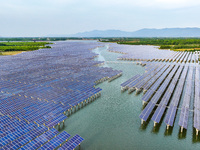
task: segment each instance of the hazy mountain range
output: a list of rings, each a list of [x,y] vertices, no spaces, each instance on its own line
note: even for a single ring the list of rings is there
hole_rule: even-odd
[[[69,35],[65,34],[61,35],[47,35],[50,37],[200,37],[200,28],[165,28],[163,29],[143,29],[131,32],[129,32],[118,30],[96,30],[85,32],[78,33]]]

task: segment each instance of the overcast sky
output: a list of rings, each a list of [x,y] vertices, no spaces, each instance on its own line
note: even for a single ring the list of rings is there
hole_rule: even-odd
[[[200,27],[200,0],[0,0],[0,36],[45,36],[51,34],[70,34],[87,31],[96,30],[101,30],[114,29],[126,31],[133,31],[144,28],[161,28],[184,27]]]

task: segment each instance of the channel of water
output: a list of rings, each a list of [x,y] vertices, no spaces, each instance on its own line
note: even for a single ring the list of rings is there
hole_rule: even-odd
[[[142,94],[136,96],[135,93],[129,94],[127,92],[121,93],[120,84],[137,74],[142,74],[145,72],[145,68],[139,65],[133,64],[106,64],[101,67],[112,67],[113,69],[122,70],[124,75],[111,82],[106,81],[96,86],[103,89],[101,97],[97,99],[93,102],[78,111],[70,116],[65,122],[65,127],[60,131],[65,130],[72,135],[78,134],[82,136],[85,140],[81,145],[80,149],[83,150],[138,150],[142,149],[155,150],[160,149],[164,150],[175,149],[188,149],[194,150],[200,148],[200,143],[194,140],[192,128],[187,129],[187,135],[183,135],[183,136],[179,134],[178,119],[176,120],[174,128],[167,133],[165,129],[166,129],[166,125],[163,123],[155,129],[153,126],[153,122],[151,121],[147,124],[141,127],[141,121],[139,115],[142,110],[142,100],[141,102]],[[122,54],[111,53],[107,51],[108,45],[104,47],[97,48],[92,51],[100,55],[95,60],[104,61],[117,61],[117,57]]]

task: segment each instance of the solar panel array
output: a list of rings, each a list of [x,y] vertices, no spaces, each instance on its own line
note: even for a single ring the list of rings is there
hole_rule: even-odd
[[[171,98],[176,85],[178,81],[180,75],[183,69],[183,66],[180,66],[178,70],[170,83],[160,102],[154,114],[151,119],[155,122],[158,123],[160,123],[161,119],[161,118],[163,115],[168,103],[169,103],[170,99]]]
[[[199,63],[198,57],[199,51],[191,52],[182,52],[174,51],[162,50],[158,50],[158,47],[153,46],[137,45],[131,46],[133,45],[119,45],[115,43],[111,43],[110,46],[109,51],[112,52],[124,54],[124,55],[118,57],[119,60],[139,61],[148,61],[153,62],[151,61],[162,62],[171,62],[188,63],[186,62],[193,63]]]
[[[155,125],[162,122],[161,121],[164,116],[164,121],[167,125],[167,129],[174,124],[178,110],[180,108],[180,114],[179,118],[178,123],[181,128],[181,133],[183,130],[188,128],[188,120],[191,113],[193,111],[193,126],[196,130],[196,134],[198,134],[200,127],[200,95],[199,88],[200,84],[199,67],[199,51],[191,52],[187,52],[167,51],[159,50],[152,46],[138,46],[124,45],[110,44],[109,51],[124,54],[118,57],[119,60],[137,61],[141,61],[141,63],[146,65],[146,70],[144,74],[137,74],[128,80],[121,84],[121,91],[125,91],[128,90],[129,94],[136,90],[136,94],[139,94],[142,90],[144,94],[142,98],[144,108],[140,115],[142,122],[147,121],[152,115],[151,119]]]
[[[24,145],[28,142],[32,140],[36,137],[40,135],[46,131],[49,130],[44,126],[42,124],[42,126],[34,128],[34,129],[21,136],[10,143],[9,143],[2,148],[7,149],[17,149]]]
[[[172,99],[171,97],[171,101],[169,105],[165,120],[165,123],[169,126],[173,126],[175,118],[175,113],[176,115],[177,110],[181,97],[182,94],[185,81],[189,66],[188,68],[188,66],[184,66],[184,68],[179,79],[178,83],[174,92],[175,93],[177,94],[173,94]]]
[[[194,68],[191,66],[189,69],[189,70],[186,83],[186,88],[184,93],[182,94],[184,94],[183,101],[182,105],[181,112],[179,120],[179,126],[183,127],[183,128],[187,129],[189,115],[190,103],[192,95],[192,90],[193,76],[193,72]]]
[[[151,118],[154,123],[154,127],[157,123],[161,123],[163,116],[168,129],[169,127],[174,125],[175,120],[178,109],[180,108],[179,125],[181,128],[181,132],[188,127],[188,120],[191,112],[192,107],[191,102],[194,102],[194,111],[193,125],[196,130],[196,135],[200,129],[200,94],[199,89],[200,83],[198,57],[199,52],[174,52],[172,50],[168,56],[166,51],[165,59],[162,55],[158,58],[157,54],[148,56],[144,55],[142,59],[136,58],[141,56],[139,55],[141,54],[135,55],[136,52],[141,53],[139,49],[135,52],[130,50],[130,46],[122,45],[121,44],[120,48],[115,45],[111,49],[112,52],[119,52],[123,54],[119,59],[126,60],[143,61],[147,61],[141,63],[146,63],[146,71],[143,75],[138,74],[121,84],[121,90],[123,91],[128,90],[130,93],[136,90],[136,94],[143,90],[144,94],[142,98],[144,108],[140,115],[142,122],[146,121]]]
[[[84,139],[77,135],[67,141],[70,136],[66,131],[59,133],[54,127],[67,119],[66,113],[70,114],[75,110],[100,96],[101,89],[94,86],[106,80],[111,81],[120,76],[122,72],[111,68],[103,67],[97,67],[104,62],[92,60],[98,55],[89,50],[102,45],[101,43],[93,42],[58,42],[52,46],[52,49],[42,49],[24,53],[14,56],[5,56],[0,59],[1,66],[0,67],[0,149],[45,149],[49,148],[53,149],[57,148],[64,149],[73,149],[80,144]],[[128,89],[130,93],[136,90],[138,94],[142,89],[145,93],[142,99],[144,103],[148,103],[142,112],[140,117],[143,121],[147,121],[153,112],[152,120],[156,123],[160,123],[161,119],[164,114],[168,107],[165,119],[166,126],[173,126],[179,104],[182,100],[181,107],[181,113],[179,119],[179,125],[183,128],[187,129],[189,116],[192,97],[194,97],[194,127],[198,132],[200,129],[200,116],[199,101],[200,97],[199,88],[199,77],[198,56],[199,52],[177,52],[160,50],[160,54],[153,46],[148,49],[144,46],[134,46],[135,50],[130,45],[122,45],[110,44],[110,51],[125,54],[117,58],[123,60],[145,61],[146,67],[146,72],[142,75],[137,75],[120,85],[123,91]],[[194,95],[192,92],[193,84],[195,91]],[[195,82],[192,80],[195,75]]]
[[[69,141],[64,144],[62,144],[64,145],[57,150],[74,150],[77,146],[81,144],[81,143],[84,139],[78,135],[76,135],[69,140]]]
[[[28,150],[41,149],[53,149],[58,148],[64,146],[63,144],[69,139],[70,135],[65,131],[64,131],[60,133],[54,128],[49,129],[43,125],[39,126],[38,126],[34,123],[28,123],[25,121],[19,121],[19,120],[15,118],[11,118],[7,116],[1,116],[0,119],[0,126],[1,124],[0,131],[0,149],[3,150],[13,150],[18,149],[25,150],[30,149]],[[75,136],[78,137],[79,145],[83,140],[83,138],[78,135]],[[74,148],[76,147],[75,145]]]
[[[55,148],[60,146],[70,135],[64,132],[60,134],[53,128],[68,118],[65,114],[69,115],[85,105],[91,101],[95,100],[100,94],[102,89],[98,88],[95,88],[95,85],[106,80],[111,81],[121,75],[123,71],[113,70],[112,68],[104,67],[97,67],[104,62],[94,60],[98,55],[90,50],[103,45],[103,44],[96,42],[59,42],[53,45],[52,44],[52,49],[40,49],[40,50],[23,53],[13,56],[2,56],[0,60],[0,115],[0,148],[5,149],[33,149],[41,147],[40,149],[50,147]]]
[[[65,141],[70,137],[70,133],[69,135],[66,131],[63,131],[63,132],[59,134],[60,135],[56,137],[51,140],[47,143],[41,146],[38,150],[39,150],[54,149],[58,147]]]
[[[21,148],[20,149],[20,150],[24,150],[28,149],[30,150],[34,150],[38,148],[47,142],[58,134],[60,133],[54,128],[53,128],[49,130],[40,136],[36,138]]]
[[[161,50],[159,51],[162,53],[158,53],[158,49],[153,46],[148,46],[142,45],[144,46],[138,45],[133,45],[135,46],[129,45],[120,45],[115,43],[111,43],[109,49],[110,52],[125,54],[118,57],[119,60],[124,60],[141,61],[152,61],[158,59],[164,59],[167,55],[169,58],[175,53],[171,51]]]
[[[200,79],[199,81],[200,75],[199,77],[200,71],[199,73],[200,69],[199,67],[196,67],[195,74],[195,88],[194,103],[194,121],[193,119],[194,128],[196,128],[197,132],[200,130],[200,119],[199,121],[200,115]]]
[[[162,96],[165,91],[165,90],[170,82],[171,82],[172,78],[177,70],[179,66],[179,65],[174,66],[173,64],[172,67],[173,68],[164,81],[162,85],[160,85],[158,89],[153,96],[150,101],[140,115],[140,118],[145,121],[147,121],[147,120],[149,117],[155,106],[158,102]]]

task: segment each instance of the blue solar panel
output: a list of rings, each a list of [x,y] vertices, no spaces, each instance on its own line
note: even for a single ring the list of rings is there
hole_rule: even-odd
[[[175,93],[177,94],[174,94],[170,103],[169,108],[166,115],[165,123],[168,125],[173,126],[174,121],[175,119],[175,115],[177,110],[177,106],[178,106],[181,95],[181,94],[183,90],[184,85],[186,76],[187,75],[188,67],[189,66],[185,66],[178,83],[176,88],[174,92]]]
[[[151,100],[147,105],[140,115],[140,118],[145,121],[147,120],[154,108],[157,103],[165,91],[166,88],[170,82],[170,81],[172,78],[172,77],[175,73],[179,67],[179,65],[178,65],[174,67],[173,65],[172,69],[173,68],[171,72],[167,75],[167,77],[162,84],[158,89],[154,95]],[[157,118],[156,116],[155,119]]]
[[[0,81],[0,92],[1,90],[0,99],[1,99],[0,104],[1,113],[12,117],[22,121],[19,124],[17,120],[11,121],[8,117],[0,123],[0,133],[2,133],[2,138],[7,137],[9,134],[11,139],[7,140],[2,139],[3,146],[4,146],[17,138],[22,137],[28,132],[29,132],[38,125],[44,124],[50,128],[54,126],[67,118],[63,113],[69,109],[83,102],[87,99],[96,99],[102,89],[93,87],[98,83],[107,80],[111,80],[121,75],[122,71],[114,70],[112,68],[104,67],[98,67],[102,62],[93,60],[97,55],[88,50],[103,44],[97,43],[79,43],[79,44],[72,42],[60,42],[54,45],[52,49],[42,49],[20,54],[13,57],[9,56],[0,60],[1,64]],[[21,140],[21,142],[13,146],[17,147],[21,144],[28,143],[26,142],[34,138],[33,134]],[[25,125],[29,123],[30,127]],[[34,121],[35,125],[31,125]],[[19,127],[18,130],[14,126]],[[32,144],[35,142],[29,142]]]
[[[49,140],[59,133],[55,128],[53,128],[51,129],[45,133],[33,140],[32,141],[21,148],[19,149],[21,150],[25,150],[27,149],[32,150],[36,149],[47,142]]]
[[[38,127],[32,130],[26,134],[25,134],[19,138],[15,140],[11,143],[8,144],[3,148],[6,149],[19,148],[32,140],[36,137],[40,135],[46,131],[47,131],[47,128],[45,126],[41,126],[39,127]]]
[[[81,145],[81,143],[84,139],[78,135],[76,135],[69,140],[69,141],[62,145],[63,146],[58,149],[61,150],[67,150],[65,149],[69,150],[72,150],[76,148],[80,143]]]
[[[19,138],[19,137],[28,132],[34,129],[35,125],[32,124],[28,125],[30,124],[26,124],[23,128],[19,128],[19,129],[9,133],[9,134],[6,135],[0,138],[0,147],[2,147],[11,142],[15,139]]]
[[[61,114],[59,115],[45,123],[46,126],[51,127],[55,126],[56,125],[67,118],[68,117],[62,114]]]
[[[200,130],[200,119],[199,121],[200,115],[200,75],[199,77],[200,71],[199,73],[200,69],[199,67],[196,67],[195,74],[195,87],[194,102],[194,117],[193,124],[194,128],[197,128],[195,129]]]
[[[161,118],[163,115],[167,105],[170,99],[171,95],[172,95],[176,84],[182,71],[183,68],[182,65],[176,73],[169,86],[167,90],[161,100],[161,101],[158,106],[151,119],[155,122],[158,123],[160,122]]]
[[[179,120],[179,126],[183,127],[183,128],[187,129],[188,120],[189,116],[189,111],[191,98],[192,92],[192,84],[193,80],[191,80],[193,77],[193,69],[195,69],[191,66],[188,73],[187,77],[186,88],[184,95],[183,100],[181,111],[180,117]]]
[[[142,99],[142,100],[146,102],[150,100],[149,99],[155,94],[155,90],[156,92],[159,87],[161,83],[162,84],[166,77],[172,69],[173,69],[174,65],[170,65],[172,66],[168,66],[170,67],[166,69],[168,70],[164,70],[166,71],[160,76],[158,80],[156,80],[156,81],[152,86],[147,92],[146,94],[145,92],[145,94]],[[150,92],[148,92],[149,91],[150,89]]]
[[[70,133],[69,135],[66,131],[63,131],[62,133],[58,135],[54,138],[45,144],[41,147],[40,146],[39,150],[44,150],[49,148],[50,149],[55,149],[56,148],[70,137]]]

